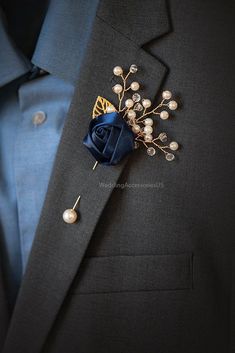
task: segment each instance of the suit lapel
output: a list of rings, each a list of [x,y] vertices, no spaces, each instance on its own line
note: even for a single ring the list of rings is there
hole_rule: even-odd
[[[87,47],[85,56],[78,77],[78,83],[64,129],[48,191],[32,250],[9,330],[3,353],[17,352],[32,353],[39,353],[42,347],[81,263],[99,218],[112,193],[112,188],[103,188],[98,185],[102,182],[114,185],[122,172],[126,161],[116,167],[104,167],[99,164],[96,170],[92,171],[94,161],[82,143],[83,138],[86,134],[96,96],[101,95],[116,103],[111,88],[113,84],[112,70],[114,66],[119,65],[128,68],[130,64],[137,64],[141,69],[138,75],[138,81],[145,83],[145,95],[153,99],[158,90],[166,73],[166,69],[163,64],[140,48],[140,44],[129,39],[104,18],[105,8],[111,2],[103,2],[94,21],[93,28]],[[81,195],[79,210],[81,216],[79,222],[71,225],[65,224],[62,219],[62,214],[65,209],[71,207],[78,195]],[[120,19],[124,20],[120,11]],[[131,17],[127,20],[131,23]]]

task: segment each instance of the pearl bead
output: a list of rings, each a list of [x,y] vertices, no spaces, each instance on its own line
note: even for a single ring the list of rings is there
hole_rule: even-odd
[[[123,74],[123,70],[122,67],[118,66],[114,67],[113,71],[114,75],[119,76],[121,76]]]
[[[112,105],[110,106],[108,106],[106,110],[108,112],[106,113],[111,113],[116,111],[115,107]]]
[[[147,142],[151,142],[153,138],[154,137],[150,134],[146,135],[145,134],[144,140]]]
[[[136,112],[134,110],[130,110],[127,115],[128,115],[128,118],[133,119],[136,117]]]
[[[172,161],[176,158],[175,157],[172,153],[167,153],[165,156],[166,160],[168,161]]]
[[[142,102],[142,106],[143,104],[144,108],[149,108],[151,106],[152,102],[148,99],[143,99]]]
[[[128,99],[125,101],[125,105],[128,109],[129,108],[133,107],[134,103],[132,99]]]
[[[114,93],[119,94],[121,93],[123,89],[122,85],[118,84],[116,84],[113,88]]]
[[[133,91],[138,91],[140,87],[139,83],[137,82],[132,82],[130,86]]]
[[[163,120],[165,120],[169,118],[169,113],[167,111],[163,110],[160,114],[160,118]]]
[[[172,151],[176,151],[179,147],[178,143],[174,141],[172,141],[169,146]]]
[[[75,223],[78,217],[77,212],[73,209],[66,209],[63,214],[63,219],[65,223],[71,224]]]
[[[170,91],[166,90],[167,91],[163,91],[162,95],[163,99],[170,99],[172,97],[172,93]]]
[[[153,132],[153,128],[150,126],[148,125],[144,127],[144,133],[149,134],[151,134]]]
[[[139,133],[141,129],[139,125],[135,125],[132,127],[132,131],[137,134],[138,133]]]
[[[153,124],[153,119],[149,118],[147,118],[144,120],[144,124],[147,125],[152,126]]]
[[[168,105],[170,110],[176,110],[178,106],[177,102],[175,101],[170,101]]]

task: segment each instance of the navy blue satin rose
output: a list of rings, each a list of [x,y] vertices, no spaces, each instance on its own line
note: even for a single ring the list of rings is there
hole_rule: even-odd
[[[95,160],[101,164],[110,165],[115,165],[119,163],[122,159],[134,149],[134,140],[135,136],[131,129],[126,122],[118,112],[114,112],[112,113],[108,113],[97,117],[91,120],[88,133],[83,141],[84,145],[89,149],[90,153],[94,156]]]

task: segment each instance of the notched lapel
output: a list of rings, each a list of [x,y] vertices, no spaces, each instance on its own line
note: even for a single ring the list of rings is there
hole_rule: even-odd
[[[125,0],[112,1],[108,0],[102,0],[102,6],[99,7],[97,15],[107,23],[139,46],[142,46],[152,40],[162,36],[170,31],[170,24],[169,17],[167,14],[166,0],[143,0],[145,1],[128,0],[128,2]]]
[[[141,68],[138,74],[138,81],[144,83],[146,96],[153,99],[158,91],[166,72],[166,68],[158,60],[147,53],[131,40],[109,25],[101,18],[97,17],[94,24],[92,34],[87,47],[86,54],[78,79],[78,85],[64,129],[46,199],[30,257],[11,323],[3,353],[36,353],[40,352],[55,319],[81,263],[98,220],[127,161],[114,167],[107,167],[99,165],[96,170],[92,171],[94,160],[82,143],[83,138],[86,134],[94,103],[98,95],[103,96],[113,102],[115,97],[112,92],[113,79],[112,70],[115,65],[120,65],[127,68],[134,63]],[[79,194],[82,196],[79,208],[81,219],[75,224],[70,225],[63,223],[62,214],[65,209],[71,207]],[[100,183],[107,183],[111,187],[101,187]]]

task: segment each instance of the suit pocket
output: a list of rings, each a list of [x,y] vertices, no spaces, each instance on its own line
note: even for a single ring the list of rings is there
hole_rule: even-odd
[[[183,254],[169,255],[154,255],[120,256],[95,257],[85,258],[77,276],[71,289],[71,293],[83,294],[88,293],[101,293],[133,291],[148,291],[169,290],[192,289],[192,258],[192,254],[188,253]]]

